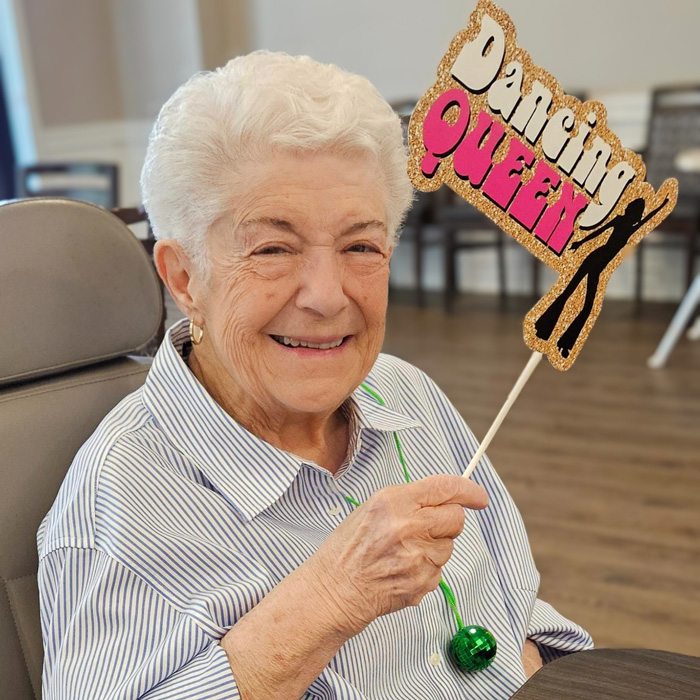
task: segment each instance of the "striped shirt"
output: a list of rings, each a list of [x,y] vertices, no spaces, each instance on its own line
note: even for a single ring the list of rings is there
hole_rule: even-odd
[[[385,400],[385,407],[360,386],[341,406],[349,422],[351,439],[346,461],[336,474],[261,440],[227,415],[198,382],[182,358],[188,335],[186,319],[169,330],[143,386],[116,405],[76,455],[55,502],[38,531],[41,619],[45,654],[43,680],[44,700],[127,699],[210,700],[241,697],[220,640],[237,621],[313,553],[353,509],[346,494],[363,503],[378,489],[405,481],[392,433],[397,430],[412,481],[437,473],[462,474],[476,448],[475,438],[446,396],[421,370],[395,357],[380,353],[365,382]],[[454,618],[440,588],[425,595],[420,604],[380,617],[344,644],[303,696],[303,700],[495,700],[508,698],[526,681],[520,655],[527,636],[536,642],[545,660],[593,646],[589,634],[537,598],[539,581],[520,514],[487,458],[482,459],[472,478],[489,492],[490,504],[484,511],[466,510],[465,524],[442,575],[455,594],[464,623],[486,626],[498,640],[498,653],[490,668],[471,674],[456,667],[446,650],[456,630]]]

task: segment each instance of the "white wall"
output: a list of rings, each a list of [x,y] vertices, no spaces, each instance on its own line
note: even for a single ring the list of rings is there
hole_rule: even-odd
[[[10,108],[19,162],[88,160],[116,162],[121,166],[122,206],[137,205],[141,201],[138,181],[150,129],[159,108],[176,87],[202,67],[199,25],[196,0],[62,0],[43,7],[43,0],[0,0],[0,19],[4,20],[4,32],[16,43],[4,42],[3,55],[11,59],[6,66]],[[92,28],[97,36],[85,41]]]
[[[671,82],[697,81],[700,77],[700,2],[692,0],[588,0],[584,3],[572,0],[500,0],[499,4],[510,14],[516,26],[520,45],[527,49],[535,61],[554,74],[567,89],[592,92],[633,91]],[[430,3],[423,0],[355,0],[351,3],[334,0],[298,0],[289,3],[276,0],[258,0],[254,3],[257,45],[261,48],[308,54],[321,61],[332,62],[369,77],[389,101],[422,93],[433,81],[438,63],[454,35],[465,26],[477,0],[442,0]]]
[[[118,81],[116,54],[116,38],[113,32],[108,4],[91,0],[64,0],[48,3],[43,0],[21,0],[26,29],[26,35],[32,58],[34,87],[38,96],[39,119],[42,125],[48,128],[82,122],[121,120],[123,116],[121,92],[112,88]]]
[[[132,120],[146,119],[152,121],[162,105],[175,90],[181,84],[202,68],[202,58],[196,2],[187,0],[109,0],[117,46],[121,92],[127,117]]]

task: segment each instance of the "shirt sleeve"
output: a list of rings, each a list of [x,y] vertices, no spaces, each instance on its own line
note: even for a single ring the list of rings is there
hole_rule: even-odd
[[[488,459],[484,455],[471,477],[488,491],[490,501],[489,506],[478,514],[482,532],[497,569],[514,630],[522,639],[531,638],[537,645],[545,663],[566,654],[593,648],[593,642],[589,634],[582,628],[558,613],[554,608],[536,597],[539,586],[539,575],[534,562],[522,517],[505,486]],[[478,442],[460,414],[441,389],[425,374],[421,373],[431,404],[456,463],[459,475],[464,472],[478,447]]]
[[[206,700],[237,700],[240,696],[225,651],[188,616],[174,609],[160,594],[121,564],[100,550],[83,548],[60,548],[52,551],[40,560],[39,583],[42,630],[45,654],[42,687],[44,700],[83,700],[90,697],[105,700]]]
[[[535,603],[528,626],[527,637],[533,640],[537,645],[544,663],[573,652],[591,649],[593,648],[593,641],[589,634],[582,628],[556,611],[552,606],[538,598]]]

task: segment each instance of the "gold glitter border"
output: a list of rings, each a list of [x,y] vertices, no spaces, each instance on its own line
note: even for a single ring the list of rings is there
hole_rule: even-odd
[[[675,179],[666,180],[657,192],[645,181],[646,169],[640,155],[622,147],[619,138],[607,127],[607,113],[603,104],[596,101],[582,102],[573,96],[565,94],[559,82],[547,71],[534,64],[529,54],[517,45],[516,30],[508,14],[489,0],[480,0],[466,27],[454,37],[438,68],[436,81],[421,98],[412,115],[409,126],[410,155],[408,165],[408,173],[414,186],[421,191],[434,191],[444,184],[481,211],[540,260],[559,272],[559,279],[549,291],[526,315],[524,323],[524,338],[527,346],[546,355],[553,367],[565,371],[573,364],[599,315],[608,281],[612,273],[640,240],[654,229],[672,210],[676,204],[678,187]],[[585,124],[588,113],[595,112],[598,120],[587,138],[588,146],[597,135],[611,146],[611,155],[606,168],[611,169],[619,162],[626,161],[635,169],[636,175],[613,210],[595,229],[601,227],[613,217],[623,213],[630,201],[642,197],[647,211],[651,211],[668,199],[666,206],[632,236],[628,243],[601,273],[593,308],[577,340],[566,359],[557,349],[557,340],[582,309],[585,295],[581,284],[566,304],[553,333],[547,341],[537,338],[534,323],[564,289],[586,257],[607,239],[607,234],[583,245],[575,252],[571,250],[571,244],[586,237],[590,232],[575,225],[573,235],[560,256],[468,182],[459,178],[454,171],[451,155],[443,159],[434,178],[425,178],[419,165],[426,152],[423,142],[423,123],[430,107],[441,94],[457,87],[468,95],[471,107],[470,121],[467,133],[472,130],[482,109],[506,129],[506,135],[494,155],[493,164],[502,161],[509,149],[510,137],[516,137],[535,153],[537,160],[553,165],[543,152],[541,133],[534,146],[516,131],[498,114],[493,113],[488,106],[488,89],[480,94],[472,93],[451,76],[451,69],[464,44],[475,39],[479,32],[484,14],[489,14],[503,29],[505,36],[505,53],[502,66],[495,80],[503,78],[509,61],[519,61],[523,67],[522,95],[528,95],[535,80],[540,80],[552,93],[552,101],[547,112],[551,115],[564,106],[573,110],[577,125]],[[562,184],[567,181],[573,186],[575,194],[582,193],[593,202],[597,202],[597,192],[593,198],[569,176],[557,169]],[[549,205],[557,201],[562,185],[550,192],[547,199]],[[522,175],[523,186],[532,178],[533,170],[525,168]],[[578,128],[569,135],[575,139]]]

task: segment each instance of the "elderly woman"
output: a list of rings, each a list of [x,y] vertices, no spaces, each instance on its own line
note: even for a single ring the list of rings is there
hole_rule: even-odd
[[[41,606],[45,648],[44,699],[99,698],[293,700],[297,698],[416,699],[509,698],[544,661],[592,646],[588,634],[537,598],[538,578],[519,513],[486,457],[469,481],[461,476],[475,449],[474,437],[442,391],[420,369],[382,353],[390,261],[400,223],[412,198],[399,119],[367,80],[309,59],[258,52],[191,79],[163,106],[151,138],[142,178],[143,196],[157,237],[155,257],[159,273],[186,319],[169,330],[143,386],[112,410],[78,454],[39,533]],[[450,645],[459,628],[472,641],[461,658]]]

